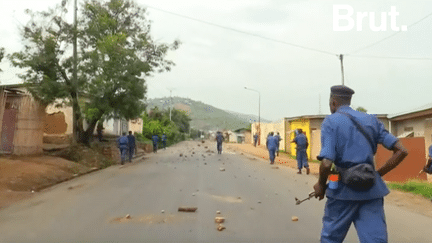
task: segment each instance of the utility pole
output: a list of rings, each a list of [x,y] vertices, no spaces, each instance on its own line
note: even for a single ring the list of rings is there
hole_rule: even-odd
[[[245,89],[257,92],[259,95],[259,103],[258,101],[259,105],[258,114],[259,118],[258,116],[259,120],[258,129],[257,128],[258,132],[258,145],[260,145],[261,132],[260,121],[260,92],[256,90],[245,87],[244,87]]]
[[[341,67],[342,81],[342,85],[344,85],[344,75],[343,60],[343,54],[340,54],[339,57],[341,63]]]
[[[74,0],[74,26],[73,47],[73,74],[72,87],[74,91],[78,96],[77,87],[77,0]],[[73,127],[74,141],[77,141],[78,137],[78,122],[75,113],[79,111],[77,111],[75,106],[73,106]]]

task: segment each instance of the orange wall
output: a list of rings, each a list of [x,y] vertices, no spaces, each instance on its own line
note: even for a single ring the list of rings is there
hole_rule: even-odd
[[[409,152],[408,156],[404,159],[400,165],[390,172],[383,177],[384,180],[394,182],[402,182],[412,178],[427,180],[425,172],[418,176],[419,172],[424,166],[426,162],[425,153],[425,141],[423,137],[415,137],[413,138],[401,138],[400,141],[403,145]],[[379,145],[375,158],[377,169],[384,165],[387,160],[392,156],[392,152],[386,149],[381,145]]]

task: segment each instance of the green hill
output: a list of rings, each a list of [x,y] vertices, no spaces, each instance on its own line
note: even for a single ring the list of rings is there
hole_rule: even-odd
[[[243,114],[235,112],[222,110],[207,104],[202,103],[202,102],[180,97],[172,97],[172,103],[174,108],[184,110],[188,112],[191,119],[191,127],[196,129],[207,130],[214,130],[223,129],[234,130],[248,127],[250,123],[258,120],[256,116]],[[147,100],[147,110],[151,109],[157,106],[160,110],[168,110],[170,103],[170,97],[166,98],[156,98]],[[261,122],[268,122],[268,121],[261,118]]]

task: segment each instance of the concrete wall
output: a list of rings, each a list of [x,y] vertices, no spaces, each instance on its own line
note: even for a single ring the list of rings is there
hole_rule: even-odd
[[[56,107],[56,105],[59,101],[58,102],[47,106],[46,109],[44,132],[45,134],[66,135],[71,135],[73,132],[73,110],[71,106]]]
[[[414,132],[414,137],[422,137],[424,136],[425,122],[426,117],[421,117],[419,118],[415,118],[407,120],[399,121],[392,121],[392,130],[394,131],[393,135],[398,136],[406,132],[405,129],[406,128],[412,127]]]
[[[275,123],[261,123],[261,132],[260,136],[261,142],[261,146],[265,146],[266,144],[266,140],[267,136],[270,132],[274,132],[275,134],[279,132],[282,139],[283,139],[280,144],[280,150],[286,150],[285,143],[286,138],[284,137],[285,131],[285,121],[283,118],[282,120],[274,122]],[[253,123],[251,127],[251,143],[253,143],[253,136],[257,131],[258,123]]]

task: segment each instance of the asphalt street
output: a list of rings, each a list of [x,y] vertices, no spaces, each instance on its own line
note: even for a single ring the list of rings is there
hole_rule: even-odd
[[[285,167],[270,166],[266,160],[225,150],[220,156],[216,151],[216,143],[210,142],[188,141],[150,155],[123,166],[114,166],[55,186],[40,192],[33,198],[11,206],[0,211],[0,242],[319,242],[325,200],[320,201],[313,199],[296,206],[294,197],[306,198],[316,180],[315,176],[297,175],[295,170]],[[430,233],[432,219],[424,216],[400,209],[396,206],[386,204],[386,214],[389,233],[389,242],[431,242]],[[225,218],[225,230],[219,231],[214,220],[217,215]],[[359,242],[353,225],[345,242]],[[197,212],[177,212],[180,206],[198,207]],[[292,221],[293,216],[299,217],[299,221]]]

